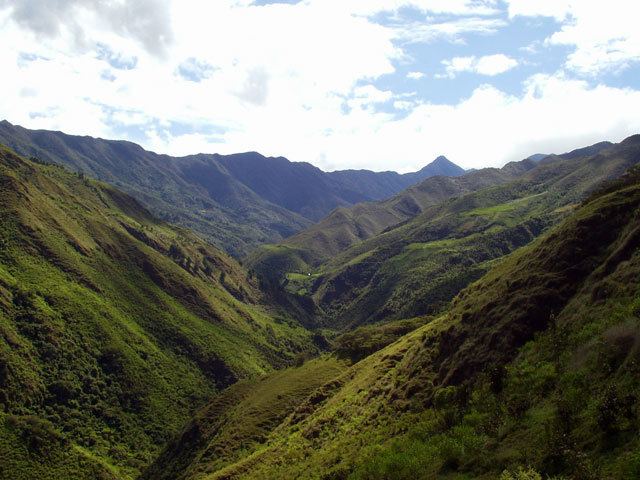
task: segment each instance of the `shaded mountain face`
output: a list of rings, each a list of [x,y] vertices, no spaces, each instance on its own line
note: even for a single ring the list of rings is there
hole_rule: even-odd
[[[542,160],[549,156],[548,154],[543,154],[540,153],[532,155],[526,158],[537,162]]]
[[[130,196],[110,186],[69,172],[60,166],[37,164],[0,147],[0,478],[133,478],[169,437],[177,432],[192,411],[200,406],[216,392],[243,378],[258,376],[293,363],[296,353],[315,350],[309,333],[292,320],[268,308],[254,282],[237,262],[188,231],[160,222]]]
[[[324,172],[311,164],[299,162],[294,163],[282,157],[274,158],[267,158],[255,152],[224,156],[214,155],[215,159],[221,164],[237,179],[265,199],[314,221],[319,220],[336,207],[352,205],[361,202],[384,199],[428,177],[439,175],[457,176],[463,174],[464,170],[443,157],[438,158],[418,172],[401,175],[394,172],[374,172],[366,170],[350,170],[330,172]]]
[[[305,372],[328,372],[334,366],[329,359],[292,369],[255,386],[256,395],[232,388],[209,404],[168,447],[143,478],[163,480],[286,478],[381,479],[397,480],[418,478],[517,479],[568,478],[625,480],[638,477],[638,433],[640,333],[640,171],[636,170],[590,195],[565,220],[532,243],[497,262],[486,275],[460,293],[441,316],[423,319],[424,325],[370,356],[366,350],[380,331],[373,328],[354,330],[350,343],[354,350],[361,346],[366,357],[310,393],[295,408],[286,402],[270,408],[258,401],[283,384],[300,386],[301,378],[316,378]],[[262,431],[254,425],[267,425],[276,413],[287,415],[277,426]],[[234,409],[243,402],[255,415],[236,415]],[[224,448],[242,442],[243,448]]]
[[[459,478],[510,478],[541,478],[535,473],[518,474],[519,467],[534,468],[544,476],[624,479],[637,477],[640,335],[640,171],[640,135],[619,144],[535,161],[527,160],[454,178],[434,176],[388,201],[357,206],[374,220],[384,210],[402,220],[349,245],[315,264],[286,244],[266,246],[260,272],[281,272],[274,282],[256,277],[231,258],[187,230],[158,221],[137,200],[115,188],[58,166],[22,158],[3,148],[0,152],[0,479],[83,480],[179,479],[284,478],[364,479]],[[206,155],[169,161],[219,205],[242,201],[245,184],[218,180],[232,173]],[[299,321],[309,314],[323,329],[304,328]],[[337,248],[336,237],[326,236],[326,248]],[[336,225],[349,219],[335,216]]]
[[[236,256],[241,256],[260,244],[279,241],[310,225],[337,207],[352,205],[359,202],[384,199],[429,176],[446,174],[457,175],[464,171],[444,159],[439,159],[419,172],[403,175],[393,172],[347,171],[326,173],[309,164],[291,162],[284,158],[268,158],[254,152],[226,156],[201,154],[178,158],[148,152],[132,143],[66,135],[60,132],[30,130],[2,121],[0,125],[0,141],[24,155],[63,165],[112,184],[131,194],[161,218],[192,229],[217,246]]]
[[[478,171],[458,178],[430,178],[396,197],[401,198],[419,189],[432,195],[424,195],[423,209],[416,215],[382,232],[359,241],[356,235],[342,235],[347,241],[343,250],[337,242],[325,242],[333,233],[342,234],[349,228],[357,229],[363,218],[373,218],[381,212],[388,212],[389,201],[371,205],[367,212],[363,206],[352,207],[351,211],[362,208],[360,217],[343,215],[338,221],[334,216],[278,246],[264,246],[249,261],[251,268],[285,288],[292,297],[315,305],[316,321],[333,328],[350,329],[365,323],[395,320],[439,312],[464,287],[488,271],[496,259],[528,243],[566,216],[593,189],[604,181],[617,177],[640,161],[640,149],[632,137],[624,142],[601,149],[588,148],[579,150],[588,154],[579,157],[575,152],[560,156],[551,156],[540,162],[529,160],[510,164],[499,170]],[[494,182],[492,187],[463,190],[461,181],[477,187],[482,179]],[[324,257],[318,255],[324,245],[334,249]],[[400,201],[392,206],[396,208],[404,203]],[[447,181],[444,189],[441,180]]]

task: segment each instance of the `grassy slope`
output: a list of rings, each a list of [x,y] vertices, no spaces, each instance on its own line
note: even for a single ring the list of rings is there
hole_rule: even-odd
[[[324,356],[307,362],[302,366],[279,371],[257,381],[243,381],[234,385],[217,396],[191,420],[180,436],[175,438],[156,461],[141,478],[152,480],[181,480],[202,478],[238,460],[256,450],[264,443],[269,433],[313,392],[339,375],[347,367],[347,363],[330,356]]]
[[[636,171],[635,178],[591,199],[558,227],[503,260],[485,276],[462,292],[444,315],[359,362],[302,403],[270,436],[266,446],[204,478],[211,479],[253,478],[392,479],[443,478],[497,478],[503,470],[529,466],[545,474],[587,479],[606,478],[617,479],[636,478],[640,473],[640,448],[638,433],[640,342],[640,177]]]
[[[51,472],[64,471],[61,461],[86,462],[89,457],[111,465],[121,478],[133,477],[183,424],[192,412],[221,388],[239,379],[259,375],[291,363],[297,351],[310,348],[309,334],[289,319],[275,319],[261,304],[261,296],[239,264],[191,234],[156,221],[134,199],[108,186],[69,173],[60,167],[35,164],[1,148],[0,163],[0,408],[18,424],[28,423],[29,415],[46,422],[68,442],[62,451],[40,459]],[[19,459],[31,440],[27,428],[23,444],[15,444],[15,451],[2,453]],[[5,472],[3,478],[17,478],[21,471]],[[11,430],[3,417],[5,435]],[[94,478],[88,469],[83,478]],[[73,478],[61,473],[57,478]]]
[[[352,326],[368,322],[404,318],[437,312],[464,287],[484,274],[491,267],[494,260],[533,240],[536,236],[571,212],[574,205],[603,180],[614,178],[639,161],[640,145],[631,140],[611,147],[593,156],[551,157],[513,182],[483,189],[428,208],[413,220],[354,246],[329,260],[317,270],[303,269],[294,264],[288,272],[305,272],[313,274],[297,278],[289,274],[286,286],[291,293],[312,297],[332,326]]]
[[[117,469],[103,459],[98,458],[85,448],[70,444],[51,423],[41,418],[30,416],[8,416],[0,413],[0,478],[16,480],[55,480],[59,479],[74,480],[94,479],[101,480],[117,480],[121,478]]]
[[[472,172],[460,177],[431,177],[385,201],[373,203],[363,203],[347,208],[338,208],[317,224],[287,239],[279,245],[260,247],[248,257],[248,264],[263,277],[272,278],[281,276],[287,271],[279,269],[284,265],[299,265],[309,269],[336,255],[361,241],[372,237],[419,214],[428,207],[442,202],[447,199],[484,188],[488,186],[508,182],[534,166],[535,162],[526,161],[510,164],[501,169],[490,168]]]

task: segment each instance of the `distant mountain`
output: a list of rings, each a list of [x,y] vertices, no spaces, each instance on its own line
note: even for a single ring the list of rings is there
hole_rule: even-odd
[[[413,218],[430,206],[435,205],[453,197],[494,185],[505,183],[536,166],[535,162],[528,160],[508,164],[501,169],[489,168],[474,171],[458,177],[448,177],[438,176],[430,177],[387,200],[376,202],[360,203],[351,207],[337,208],[321,221],[285,240],[276,247],[268,245],[256,249],[248,258],[249,266],[264,274],[279,276],[283,271],[298,268],[302,265],[314,267],[356,244]],[[444,159],[435,164],[439,168],[443,165],[449,168]]]
[[[266,157],[254,152],[231,155],[201,154],[178,158],[146,151],[134,143],[67,135],[60,132],[27,129],[2,121],[0,125],[0,141],[24,155],[63,165],[112,184],[131,194],[163,219],[191,228],[216,245],[237,256],[241,256],[260,244],[282,240],[320,219],[337,207],[351,206],[356,203],[384,199],[431,175],[459,175],[464,171],[442,157],[418,172],[403,175],[393,172],[374,172],[363,170],[340,171],[327,173],[307,163],[292,162],[282,157]]]
[[[588,156],[596,155],[609,148],[615,144],[607,141],[603,141],[592,145],[587,147],[576,149],[572,151],[559,155],[560,156],[567,159],[573,159],[581,157]]]
[[[433,161],[418,172],[414,174],[407,174],[414,178],[417,181],[433,176],[445,176],[454,177],[462,175],[466,172],[465,170],[449,160],[444,156],[439,156]]]
[[[621,175],[640,161],[640,147],[632,145],[631,139],[617,145],[613,145],[597,154],[578,157],[553,156],[508,182],[474,192],[470,192],[426,209],[418,216],[369,239],[354,245],[347,250],[326,260],[320,267],[313,269],[313,285],[307,290],[331,325],[349,326],[436,313],[465,285],[483,275],[499,257],[531,241],[571,212],[574,206],[602,183]],[[289,291],[296,291],[296,282],[290,282]]]
[[[556,155],[568,159],[573,159],[582,157],[595,155],[606,149],[607,149],[614,145],[612,142],[604,141],[586,147],[580,148],[558,155]],[[544,160],[547,158],[557,156],[554,154],[549,154],[537,153],[526,158],[538,162]]]
[[[528,157],[527,158],[527,159],[532,160],[536,162],[538,162],[548,157],[549,155],[550,154],[545,154],[537,153],[539,154],[534,154]]]
[[[248,257],[247,265],[269,282],[283,285],[291,295],[315,306],[316,321],[335,328],[352,328],[361,324],[435,313],[462,288],[485,273],[495,259],[529,242],[564,216],[596,186],[620,175],[640,161],[636,137],[632,137],[617,145],[611,144],[606,148],[588,147],[575,152],[588,152],[583,157],[573,152],[559,156],[552,155],[541,161],[525,160],[508,164],[501,169],[482,169],[457,178],[437,177],[430,178],[387,201],[363,204],[336,210],[321,222],[277,245],[265,245]]]
[[[214,159],[226,168],[236,180],[247,186],[262,198],[312,220],[317,221],[338,206],[347,206],[362,202],[384,199],[426,178],[437,175],[457,176],[463,174],[464,170],[443,157],[439,157],[418,172],[405,174],[399,174],[395,172],[375,172],[367,170],[350,170],[325,172],[306,162],[292,162],[282,157],[265,157],[255,152],[226,155],[212,155]]]

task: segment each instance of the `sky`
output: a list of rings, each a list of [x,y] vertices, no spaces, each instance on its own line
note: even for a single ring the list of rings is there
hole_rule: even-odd
[[[441,154],[465,168],[500,166],[536,153],[560,153],[604,140],[619,141],[640,130],[640,7],[636,0],[309,0],[293,1],[237,0],[0,0],[0,118],[33,129],[51,129],[73,134],[134,141],[149,150],[176,155],[254,151],[309,162],[325,170],[360,168],[406,172],[417,170]]]

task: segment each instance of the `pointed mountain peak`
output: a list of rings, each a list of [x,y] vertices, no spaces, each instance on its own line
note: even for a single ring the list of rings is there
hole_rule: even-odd
[[[464,174],[465,170],[452,162],[444,156],[439,156],[419,171],[419,172],[423,177],[440,175],[443,176],[458,176]]]

